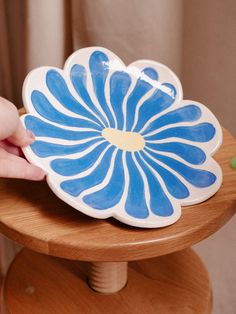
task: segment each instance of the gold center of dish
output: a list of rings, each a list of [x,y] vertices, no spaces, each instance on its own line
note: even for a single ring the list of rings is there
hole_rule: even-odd
[[[110,128],[104,128],[102,132],[102,136],[108,141],[112,144],[123,150],[132,152],[140,150],[144,148],[145,143],[144,139],[139,133],[133,132],[128,132]]]

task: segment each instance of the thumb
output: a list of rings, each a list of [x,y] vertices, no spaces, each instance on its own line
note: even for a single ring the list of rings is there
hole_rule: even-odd
[[[35,139],[34,135],[31,131],[27,130],[23,127],[22,122],[19,120],[18,124],[14,132],[8,139],[9,142],[17,146],[22,147],[29,145],[33,143]]]

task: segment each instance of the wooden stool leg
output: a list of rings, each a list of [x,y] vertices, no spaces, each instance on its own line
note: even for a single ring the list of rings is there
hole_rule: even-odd
[[[7,313],[23,314],[89,314],[94,313],[99,314],[110,313],[114,314],[127,313],[138,314],[143,313],[154,314],[158,313],[169,314],[211,314],[211,289],[207,271],[198,256],[193,250],[189,249],[152,259],[133,262],[129,262],[128,281],[126,287],[117,293],[107,294],[96,293],[87,284],[88,270],[88,263],[84,262],[70,261],[44,255],[24,249],[13,261],[6,277],[4,287],[4,300]],[[121,283],[114,288],[120,289],[125,283],[126,263],[105,263],[101,262],[91,266],[90,282],[94,280],[93,269],[98,273],[98,291],[105,287],[105,291],[111,292],[109,270],[112,274],[114,280]],[[120,268],[125,272],[118,271],[119,276],[123,277],[123,280],[117,280],[116,270]],[[105,284],[107,276],[109,285]]]
[[[98,292],[107,294],[114,293],[119,291],[126,285],[127,281],[127,276],[128,262],[95,262],[90,264],[89,281],[90,287],[94,290]]]

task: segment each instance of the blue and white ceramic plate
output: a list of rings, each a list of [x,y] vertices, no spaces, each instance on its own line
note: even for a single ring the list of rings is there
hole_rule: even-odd
[[[146,60],[139,60],[127,66],[111,51],[98,47],[92,47],[79,50],[71,55],[67,61],[63,70],[51,67],[41,67],[30,72],[25,81],[23,89],[23,99],[27,114],[21,117],[25,127],[35,133],[36,140],[31,146],[24,149],[25,154],[29,161],[43,168],[47,173],[47,182],[58,197],[78,210],[92,217],[101,218],[113,217],[127,224],[139,227],[162,227],[174,223],[181,215],[181,206],[196,204],[210,198],[219,188],[222,181],[222,173],[220,167],[212,157],[222,142],[222,132],[218,121],[208,108],[195,101],[183,100],[181,83],[174,73],[167,67],[157,62]]]

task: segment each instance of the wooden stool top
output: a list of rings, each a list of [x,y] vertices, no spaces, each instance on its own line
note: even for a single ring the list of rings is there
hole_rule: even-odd
[[[144,259],[162,255],[183,249],[200,241],[216,231],[234,214],[236,206],[236,172],[230,168],[230,160],[236,153],[236,142],[228,132],[224,130],[224,140],[221,148],[215,157],[223,169],[224,178],[222,187],[212,198],[198,205],[184,207],[182,217],[173,225],[159,229],[141,229],[127,226],[113,219],[101,220],[91,218],[84,215],[64,203],[53,194],[45,182],[29,182],[21,180],[0,179],[0,229],[2,233],[20,244],[38,252],[66,258],[90,261],[124,261]]]

